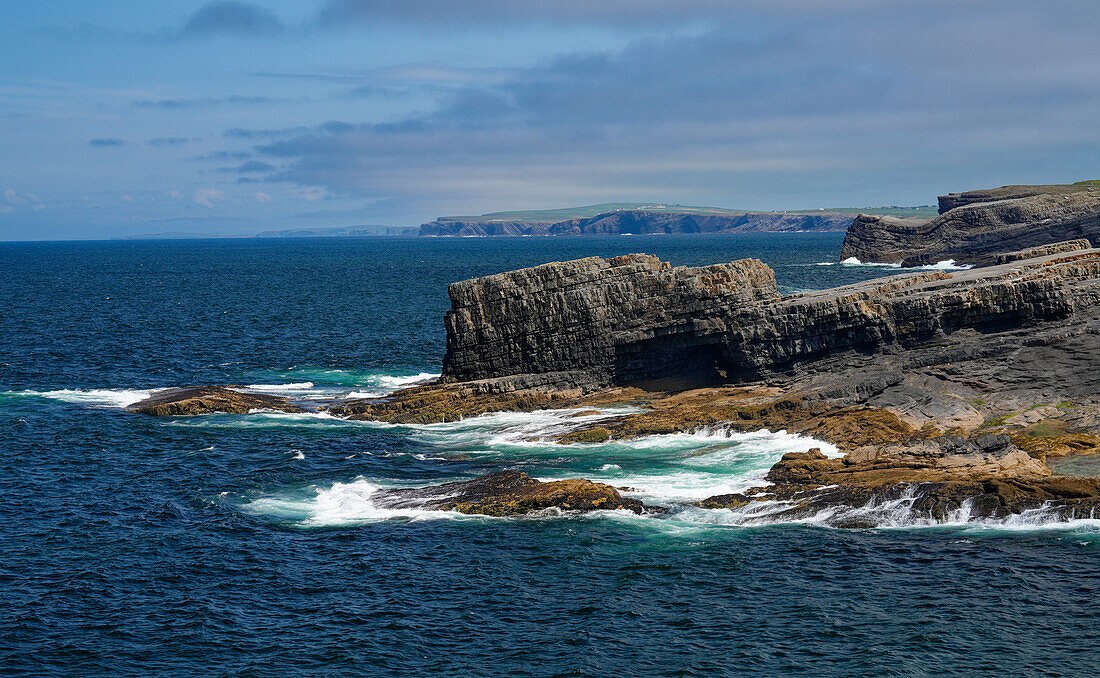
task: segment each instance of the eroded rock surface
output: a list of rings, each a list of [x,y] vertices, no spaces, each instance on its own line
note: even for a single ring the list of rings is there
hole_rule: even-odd
[[[127,411],[157,416],[199,415],[219,412],[226,413],[246,414],[256,409],[266,409],[287,412],[300,412],[305,411],[282,397],[272,395],[245,393],[221,386],[204,386],[198,387],[172,388],[157,392],[151,397],[128,406]]]
[[[615,385],[667,390],[699,386],[797,378],[802,384],[817,374],[843,393],[853,382],[829,378],[854,366],[897,376],[909,368],[1008,355],[1023,348],[1057,344],[1058,359],[1097,372],[1082,351],[1100,350],[1095,334],[1100,320],[1100,251],[1091,249],[1060,253],[962,272],[931,271],[879,279],[839,288],[780,297],[770,268],[755,259],[699,268],[673,268],[649,255],[632,255],[610,259],[591,258],[548,265],[452,284],[452,310],[447,313],[448,348],[443,367],[444,382],[493,381],[490,390],[528,389],[587,390]],[[862,377],[855,381],[866,390],[877,388]]]
[[[807,213],[757,212],[712,214],[693,212],[665,212],[657,210],[614,210],[587,217],[557,221],[531,221],[484,218],[462,218],[444,217],[420,226],[420,236],[519,236],[716,233],[815,231],[843,231],[852,221],[852,215],[844,213]]]
[[[953,519],[996,518],[1040,510],[1057,519],[1092,518],[1100,505],[1100,478],[1080,478],[1052,475],[1045,465],[1014,447],[1008,436],[986,434],[968,440],[957,435],[930,439],[915,445],[862,448],[842,458],[829,458],[816,449],[801,453],[787,453],[769,472],[766,478],[774,484],[738,494],[717,495],[697,503],[702,508],[743,508],[757,502],[779,502],[769,516],[795,520],[819,515],[823,511],[843,507],[862,510],[839,514],[838,527],[875,527],[882,516],[873,510],[894,504],[905,509],[910,515],[940,522]]]
[[[581,479],[541,482],[522,472],[510,470],[497,472],[466,481],[460,481],[422,488],[382,490],[371,496],[376,506],[384,508],[413,508],[433,510],[453,510],[461,513],[498,516],[521,515],[534,511],[556,508],[566,511],[625,510],[641,513],[647,508],[640,501],[624,497],[612,486]]]
[[[1000,254],[1072,240],[1085,240],[1100,243],[1100,189],[1068,193],[1044,193],[988,202],[972,202],[959,205],[926,222],[859,215],[848,229],[842,249],[842,258],[855,257],[864,262],[900,263],[904,266],[928,265],[947,260],[970,264],[985,265],[996,262]]]

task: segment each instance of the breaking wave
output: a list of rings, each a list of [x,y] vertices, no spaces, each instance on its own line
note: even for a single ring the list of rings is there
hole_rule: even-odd
[[[23,396],[43,398],[65,402],[105,408],[123,408],[148,398],[161,389],[145,390],[123,389],[62,389],[46,391],[27,390],[21,391],[6,391],[3,395],[14,396]]]
[[[344,483],[334,483],[328,486],[313,485],[296,490],[254,498],[236,504],[236,508],[246,514],[275,520],[302,528],[354,526],[372,522],[452,519],[468,517],[456,512],[409,509],[389,509],[376,507],[371,497],[380,489],[379,485],[362,478]]]
[[[814,265],[819,266],[830,266],[859,267],[902,269],[903,267],[900,262],[893,263],[877,262],[863,262],[856,257],[850,257],[838,262],[819,262]],[[912,267],[904,267],[904,270],[967,270],[973,267],[971,264],[956,264],[955,259],[948,259],[931,264]]]

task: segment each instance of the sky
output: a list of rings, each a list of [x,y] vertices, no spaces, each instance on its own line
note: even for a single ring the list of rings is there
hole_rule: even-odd
[[[680,0],[674,2],[578,0],[279,0],[194,2],[186,0],[4,0],[0,36],[0,240],[98,239],[164,233],[255,233],[262,230],[373,225],[414,226],[439,216],[614,202],[659,202],[761,210],[932,204],[941,193],[1016,183],[1059,183],[1100,177],[1100,2],[1089,0]]]

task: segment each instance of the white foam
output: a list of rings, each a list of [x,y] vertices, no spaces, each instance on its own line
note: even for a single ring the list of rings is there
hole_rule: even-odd
[[[165,419],[160,422],[169,426],[193,428],[227,428],[231,429],[248,428],[304,428],[345,427],[392,428],[398,425],[381,422],[362,420],[350,420],[336,417],[326,412],[311,412],[291,413],[262,409],[255,409],[246,414],[213,413],[197,416]]]
[[[921,270],[967,270],[973,267],[973,265],[965,264],[956,264],[955,259],[948,259],[932,264],[914,267]]]
[[[378,398],[387,395],[387,392],[365,391],[351,391],[341,396],[342,399],[361,399]]]
[[[72,389],[63,389],[50,391],[36,391],[30,390],[15,392],[6,392],[12,395],[23,395],[47,398],[73,403],[112,408],[123,408],[146,399],[150,397],[159,390],[95,389],[86,390]]]
[[[277,393],[292,392],[308,391],[314,388],[314,383],[308,382],[303,382],[284,384],[250,384],[244,388],[253,391]]]
[[[841,261],[839,265],[848,266],[881,267],[882,268],[901,268],[901,263],[869,262],[865,263],[856,257],[850,257]]]
[[[371,378],[371,381],[381,387],[395,390],[417,383],[439,378],[442,373],[436,373],[422,372],[418,374],[409,376],[398,376],[382,375]]]
[[[375,506],[372,497],[381,487],[363,478],[359,478],[346,483],[335,483],[328,487],[312,486],[304,491],[272,495],[251,500],[239,506],[243,512],[289,522],[296,526],[305,528],[361,525],[367,523],[397,520],[432,520],[461,518],[466,516],[455,512],[414,509],[386,509]]]

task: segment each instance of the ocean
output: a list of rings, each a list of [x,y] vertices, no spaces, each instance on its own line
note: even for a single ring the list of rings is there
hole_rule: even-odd
[[[308,676],[643,676],[1094,675],[1100,666],[1100,521],[1049,522],[1038,515],[1010,521],[932,524],[899,505],[876,507],[877,530],[830,528],[828,516],[793,524],[722,510],[687,509],[648,518],[615,512],[496,518],[373,507],[371,493],[381,487],[428,485],[514,467],[542,479],[584,477],[629,487],[647,503],[677,502],[751,487],[783,453],[820,444],[782,431],[733,434],[723,429],[598,444],[559,445],[546,439],[580,422],[572,412],[505,413],[419,427],[344,421],[321,413],[226,415],[154,419],[122,410],[157,388],[214,383],[285,395],[303,403],[384,393],[438,375],[446,342],[442,322],[450,282],[555,260],[646,251],[683,266],[758,257],[773,267],[784,292],[830,287],[898,272],[895,267],[838,263],[842,233],[454,239],[374,238],[250,239],[0,244],[0,663],[6,675]]]

